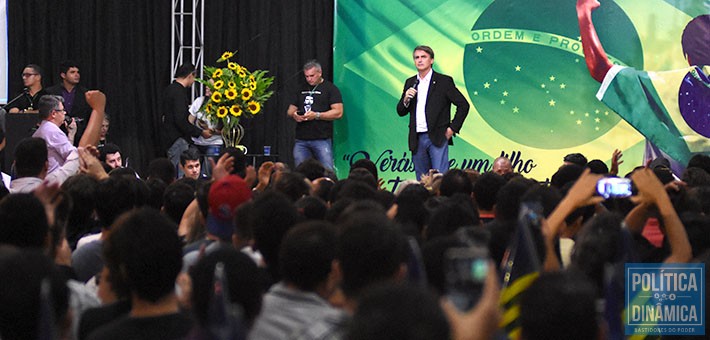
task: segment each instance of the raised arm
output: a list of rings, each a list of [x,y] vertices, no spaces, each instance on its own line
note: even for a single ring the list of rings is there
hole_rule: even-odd
[[[105,114],[106,97],[102,92],[95,90],[91,91],[86,91],[85,97],[87,102],[92,109],[91,115],[86,128],[79,143],[79,147],[85,147],[91,145],[98,145],[100,134],[101,126],[103,122]]]
[[[671,250],[671,255],[663,261],[667,263],[684,263],[690,261],[692,257],[691,247],[684,227],[681,222],[675,210],[665,189],[652,170],[645,168],[636,171],[632,176],[632,179],[638,188],[640,196],[635,199],[644,202],[655,204],[658,209],[665,226],[665,235],[668,239]]]
[[[613,65],[606,55],[598,36],[592,20],[592,11],[599,7],[600,3],[596,0],[577,0],[576,8],[585,58],[586,63],[591,76],[596,80],[601,83],[609,70]]]

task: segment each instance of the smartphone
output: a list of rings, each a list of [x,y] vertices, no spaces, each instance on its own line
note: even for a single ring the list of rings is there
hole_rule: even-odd
[[[489,260],[489,256],[487,248],[479,246],[474,246],[470,247],[458,247],[447,249],[445,253],[444,262],[446,293],[447,298],[453,303],[455,307],[461,311],[467,311],[474,307],[481,298],[486,278],[490,269],[488,264]]]
[[[613,198],[619,198],[630,197],[632,194],[632,185],[631,180],[626,178],[609,177],[600,179],[597,183],[597,190],[598,194],[606,199]]]

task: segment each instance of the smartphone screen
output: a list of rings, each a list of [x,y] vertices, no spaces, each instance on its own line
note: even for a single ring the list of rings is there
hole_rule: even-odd
[[[628,197],[632,195],[632,184],[630,179],[624,178],[620,178],[610,177],[600,179],[597,183],[597,191],[600,195],[606,199],[613,198],[619,198]]]
[[[450,301],[461,311],[467,311],[474,307],[481,297],[486,278],[489,270],[488,262],[489,258],[487,248],[475,246],[474,247],[456,248],[450,248],[445,253],[445,259],[444,266],[446,282],[446,294]]]

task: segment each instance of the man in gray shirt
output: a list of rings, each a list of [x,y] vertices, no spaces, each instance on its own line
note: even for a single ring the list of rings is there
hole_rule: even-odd
[[[279,261],[283,280],[272,287],[264,297],[261,314],[256,321],[248,338],[253,340],[288,339],[302,332],[305,327],[327,318],[336,318],[344,312],[332,307],[326,299],[333,293],[339,281],[338,271],[333,269],[335,265],[336,239],[333,226],[325,221],[303,223],[295,227],[285,236],[279,256]]]

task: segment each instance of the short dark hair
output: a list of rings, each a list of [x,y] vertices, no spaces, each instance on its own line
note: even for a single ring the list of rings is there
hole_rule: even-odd
[[[294,171],[304,175],[307,178],[312,181],[318,178],[325,176],[326,170],[322,163],[317,160],[313,158],[308,158],[297,166]]]
[[[451,335],[448,321],[436,297],[422,288],[411,285],[390,283],[383,285],[379,285],[366,291],[358,303],[358,307],[348,328],[347,335],[347,340],[394,339],[425,340],[434,339],[449,339]]]
[[[598,159],[596,159],[589,161],[586,165],[587,168],[589,168],[591,173],[596,174],[601,174],[603,175],[609,173],[609,170],[607,165],[602,161]]]
[[[348,175],[348,179],[358,181],[363,183],[371,187],[376,190],[378,186],[377,184],[377,180],[371,172],[365,168],[355,168],[351,169]]]
[[[458,193],[450,197],[446,197],[437,208],[432,211],[429,221],[427,231],[427,239],[431,240],[440,237],[447,236],[452,234],[461,227],[470,226],[479,226],[481,222],[477,207],[470,196]]]
[[[496,219],[512,221],[517,219],[520,208],[522,195],[534,184],[529,180],[523,179],[513,179],[500,188],[496,196]]]
[[[152,302],[156,302],[173,292],[176,278],[182,268],[182,246],[176,232],[176,226],[158,212],[151,208],[144,208],[124,214],[117,222],[115,227],[104,242],[103,256],[111,277],[118,276],[124,281],[131,292],[141,299]]]
[[[94,212],[96,204],[96,191],[99,183],[97,179],[85,174],[78,174],[67,179],[61,186],[62,190],[70,196],[73,202],[73,207],[70,212],[67,227],[67,238],[70,244],[75,246],[78,238],[89,231],[88,228],[93,227],[93,222],[92,215]]]
[[[99,148],[100,153],[99,158],[100,161],[105,162],[106,160],[106,156],[109,154],[114,154],[118,152],[119,153],[121,152],[120,148],[115,144],[111,143],[106,143],[105,145]]]
[[[0,202],[0,244],[7,244],[25,248],[43,248],[49,232],[49,227],[44,207],[42,203],[32,193],[19,193],[9,195]]]
[[[175,74],[175,78],[185,78],[191,74],[195,72],[195,68],[194,64],[190,63],[186,63],[184,64],[183,64],[177,69]]]
[[[687,166],[688,168],[693,167],[697,167],[702,169],[709,173],[710,173],[710,156],[702,154],[696,154],[692,156],[688,162]]]
[[[457,193],[462,193],[470,196],[473,191],[473,185],[464,171],[459,169],[451,169],[444,174],[442,178],[439,190],[441,195],[449,197]]]
[[[572,183],[576,181],[581,175],[584,171],[584,165],[574,163],[572,164],[564,165],[557,170],[552,176],[550,181],[550,185],[561,189],[568,183]]]
[[[43,120],[47,119],[53,110],[57,110],[59,107],[59,103],[65,102],[61,96],[53,95],[44,95],[39,99],[38,106],[38,114],[39,118]]]
[[[48,159],[48,152],[45,140],[40,138],[30,137],[20,141],[15,148],[14,154],[15,160],[15,170],[18,178],[27,177],[37,177],[42,171]]]
[[[253,201],[252,222],[255,242],[257,247],[261,252],[268,267],[269,272],[276,281],[280,277],[279,268],[279,260],[278,253],[283,237],[290,228],[297,223],[298,215],[292,201],[283,194],[275,191],[266,192],[259,196]]]
[[[567,162],[575,164],[582,166],[585,166],[587,163],[587,159],[583,154],[579,153],[570,153],[572,154],[567,154],[563,159],[564,162]]]
[[[174,166],[169,159],[163,157],[152,160],[149,164],[148,170],[148,174],[147,178],[157,178],[168,184],[172,183],[176,177],[176,170]]]
[[[240,149],[233,147],[228,147],[223,149],[220,153],[220,157],[226,153],[227,153],[234,158],[233,170],[229,173],[238,175],[243,178],[246,176],[247,158],[244,152]]]
[[[304,220],[323,220],[327,212],[328,207],[325,201],[318,196],[305,196],[296,201],[295,205],[299,213]]]
[[[22,69],[26,68],[30,68],[34,70],[35,72],[41,76],[43,72],[41,67],[39,65],[35,64],[28,64]]]
[[[79,69],[79,67],[77,63],[71,60],[64,60],[66,61],[62,61],[59,65],[59,75],[63,74],[62,73],[66,74],[69,70],[69,69],[73,67]]]
[[[359,168],[363,168],[367,170],[373,175],[376,180],[378,179],[378,171],[376,166],[375,163],[368,159],[364,158],[363,158],[356,161],[350,166],[350,170],[351,172],[355,169]]]
[[[56,327],[64,321],[69,308],[69,291],[63,274],[59,271],[50,258],[38,250],[21,250],[0,259],[0,276],[7,282],[0,286],[0,336],[5,340],[28,339],[38,339],[38,328],[43,327]],[[43,282],[49,283],[49,295],[45,297],[52,302],[42,299]],[[49,307],[51,315],[41,316],[42,307]],[[44,324],[38,327],[43,319],[47,322],[54,319],[54,324]]]
[[[195,197],[195,189],[181,182],[174,182],[168,186],[164,192],[163,199],[163,206],[166,216],[171,219],[174,223],[179,224],[185,210]]]
[[[372,186],[367,184],[363,181],[348,178],[340,181],[335,184],[331,191],[331,197],[331,202],[335,202],[344,198],[348,198],[354,200],[360,200],[373,199],[376,194],[376,190]]]
[[[190,270],[190,275],[192,279],[192,296],[193,312],[200,325],[206,326],[210,320],[210,314],[209,309],[215,286],[214,280],[215,274],[215,268],[220,262],[224,267],[224,273],[228,287],[225,287],[231,303],[237,303],[243,308],[245,319],[250,326],[261,310],[262,293],[257,266],[252,259],[248,256],[233,248],[224,247],[207,254],[196,263]]]
[[[294,285],[303,291],[315,291],[318,285],[326,281],[331,271],[336,252],[336,241],[335,228],[332,224],[322,221],[312,221],[298,224],[284,236],[279,255],[279,264],[283,280]]]
[[[161,210],[163,203],[163,195],[168,185],[160,179],[155,177],[151,177],[145,181],[145,183],[149,190],[149,195],[147,201],[147,205],[156,209],[157,210]]]
[[[498,191],[507,183],[504,177],[494,172],[485,172],[477,180],[473,187],[474,196],[478,206],[482,209],[490,211],[495,204]]]
[[[193,161],[198,161],[200,158],[200,154],[198,150],[193,148],[189,148],[189,149],[183,151],[180,156],[180,163],[183,167],[184,166],[188,160]]]
[[[338,238],[338,249],[337,256],[341,265],[343,278],[341,286],[346,296],[351,297],[357,297],[367,287],[373,284],[390,280],[398,271],[402,264],[406,263],[407,255],[407,244],[404,236],[385,215],[376,213],[358,213],[353,215],[340,225],[342,231]]]
[[[96,210],[103,227],[109,229],[119,215],[132,209],[143,205],[147,201],[147,197],[142,197],[143,194],[148,194],[149,190],[145,187],[145,193],[141,192],[141,185],[146,186],[139,179],[122,176],[110,176],[99,183],[96,193]]]
[[[308,185],[305,180],[305,176],[300,173],[294,172],[286,172],[282,173],[278,180],[273,185],[273,189],[286,195],[293,203],[302,197],[309,194],[310,189]]]
[[[544,273],[526,290],[522,294],[520,305],[520,319],[523,338],[530,340],[549,339],[597,339],[599,330],[596,307],[596,294],[594,286],[587,280],[575,272],[561,271]]]
[[[689,57],[691,64],[698,65],[710,65],[710,14],[704,14],[696,17],[687,24],[682,34],[681,43],[683,49],[683,53]]]
[[[413,53],[417,51],[422,51],[426,53],[433,59],[434,59],[434,52],[432,48],[428,46],[424,45],[419,45],[414,48]]]

